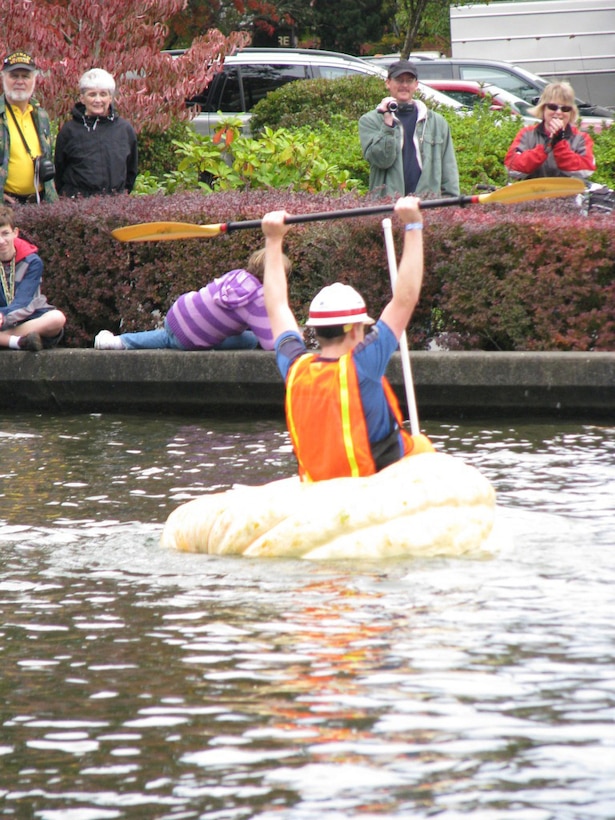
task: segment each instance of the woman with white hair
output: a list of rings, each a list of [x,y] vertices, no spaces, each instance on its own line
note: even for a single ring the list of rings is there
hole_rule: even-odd
[[[56,178],[56,189],[60,195],[68,197],[117,194],[132,191],[138,170],[137,137],[130,123],[116,113],[113,104],[116,85],[113,76],[103,69],[95,68],[84,73],[79,82],[80,97],[72,112],[71,119],[62,126],[57,136],[55,152]]]
[[[512,180],[542,177],[572,177],[586,179],[596,170],[592,139],[588,134],[580,131],[576,126],[579,114],[572,86],[566,81],[551,83],[545,87],[538,104],[527,112],[541,121],[536,124],[524,127],[518,132],[507,153],[504,163]]]

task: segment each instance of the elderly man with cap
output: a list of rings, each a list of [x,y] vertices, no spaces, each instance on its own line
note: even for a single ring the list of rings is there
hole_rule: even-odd
[[[406,60],[399,60],[389,66],[386,85],[390,95],[385,96],[375,109],[363,115],[359,121],[359,133],[363,155],[370,165],[370,191],[379,196],[394,196],[414,194],[424,197],[431,194],[438,196],[458,196],[460,192],[457,163],[449,127],[445,119],[414,96],[418,86],[418,73],[414,64]]]
[[[270,212],[263,219],[262,226],[265,237],[264,297],[274,337],[277,364],[286,384],[286,418],[302,481],[316,481],[339,477],[371,475],[407,455],[434,451],[430,441],[421,435],[409,435],[402,427],[402,417],[397,400],[384,373],[419,299],[423,273],[422,220],[418,198],[406,197],[396,203],[395,214],[405,224],[404,245],[394,294],[377,322],[370,318],[362,296],[349,285],[336,283],[323,288],[311,302],[307,325],[315,329],[320,352],[308,352],[288,300],[288,289],[283,250],[283,239],[288,230],[285,211]]]
[[[28,54],[19,50],[7,56],[3,61],[2,72],[3,93],[0,97],[0,200],[10,205],[57,200],[57,194],[53,183],[54,173],[50,140],[50,124],[48,114],[33,97],[37,74],[36,61]]]

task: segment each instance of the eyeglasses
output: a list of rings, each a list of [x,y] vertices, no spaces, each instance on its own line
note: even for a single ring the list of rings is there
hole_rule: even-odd
[[[569,105],[558,105],[554,103],[547,103],[546,106],[549,110],[555,112],[560,110],[564,113],[570,113],[573,109],[573,107]]]

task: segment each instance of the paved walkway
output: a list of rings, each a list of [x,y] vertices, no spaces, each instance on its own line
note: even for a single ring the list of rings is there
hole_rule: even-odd
[[[199,415],[244,414],[274,417],[283,415],[283,386],[271,352],[96,351],[92,349],[60,349],[38,353],[1,351],[0,408],[49,411],[194,413]],[[539,416],[615,421],[615,353],[542,353],[412,352],[411,357],[414,386],[420,418],[447,418]],[[396,353],[387,374],[405,404],[401,357]]]

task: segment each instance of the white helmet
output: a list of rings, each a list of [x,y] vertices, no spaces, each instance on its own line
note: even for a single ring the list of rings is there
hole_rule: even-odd
[[[374,320],[367,315],[365,302],[359,293],[351,286],[339,283],[335,283],[323,288],[312,300],[309,311],[309,318],[305,326],[316,327],[352,324],[373,324]]]

